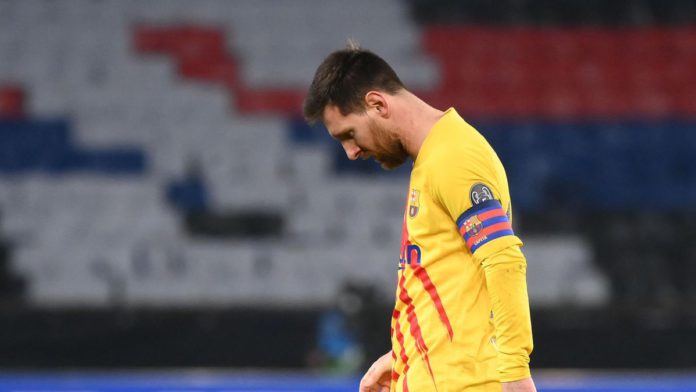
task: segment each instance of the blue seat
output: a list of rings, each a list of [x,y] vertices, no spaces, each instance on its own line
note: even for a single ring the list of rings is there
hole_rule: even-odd
[[[0,125],[0,171],[7,173],[20,173],[24,171],[39,170],[46,167],[61,156],[67,148],[69,140],[69,131],[66,123],[62,121],[18,121],[1,120]]]
[[[78,165],[69,169],[76,171],[81,171],[97,173],[106,173],[114,175],[125,174],[139,174],[144,172],[146,168],[146,159],[144,153],[138,149],[121,147],[117,148],[98,150],[75,150],[71,151],[72,156],[75,157],[75,161]]]
[[[49,120],[0,120],[0,173],[17,174],[40,171],[56,174],[74,171],[86,171],[118,174],[131,173],[136,174],[144,172],[146,168],[146,158],[143,150],[133,147],[120,147],[108,149],[94,150],[83,149],[73,144],[70,137],[70,129],[69,122],[63,119]]]

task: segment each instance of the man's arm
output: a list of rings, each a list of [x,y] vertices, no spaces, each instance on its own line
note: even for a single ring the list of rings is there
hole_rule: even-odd
[[[392,353],[389,351],[373,363],[361,380],[359,388],[359,392],[389,392],[391,385],[391,372],[393,364]]]
[[[496,331],[496,344],[498,351],[498,370],[505,391],[535,391],[529,368],[529,355],[533,348],[528,296],[526,282],[526,261],[518,245],[505,248],[490,255],[482,263],[486,278],[487,285],[493,308],[493,319]]]
[[[510,382],[506,382],[502,383],[502,392],[536,392],[536,388],[534,383],[531,377],[526,379]]]

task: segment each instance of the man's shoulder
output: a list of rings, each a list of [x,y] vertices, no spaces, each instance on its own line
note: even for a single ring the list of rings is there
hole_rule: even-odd
[[[476,163],[483,157],[489,155],[486,146],[480,134],[470,127],[468,129],[464,126],[449,129],[445,131],[443,137],[439,138],[429,151],[431,156],[428,160],[429,164],[435,166],[467,164]]]

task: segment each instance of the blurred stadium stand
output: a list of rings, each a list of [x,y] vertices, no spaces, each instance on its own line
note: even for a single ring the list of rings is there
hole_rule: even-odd
[[[322,317],[339,308],[368,360],[386,349],[408,167],[386,174],[371,162],[349,162],[320,126],[309,127],[300,117],[302,97],[321,58],[353,37],[391,62],[408,86],[442,109],[452,105],[490,140],[508,170],[518,230],[525,242],[536,339],[535,367],[696,367],[687,347],[695,347],[696,310],[696,224],[696,7],[691,1],[506,1],[502,2],[408,1],[228,1],[4,0],[0,2],[0,274],[2,351],[18,353],[0,359],[0,366],[248,366],[307,367],[327,363],[319,337],[325,332]]]

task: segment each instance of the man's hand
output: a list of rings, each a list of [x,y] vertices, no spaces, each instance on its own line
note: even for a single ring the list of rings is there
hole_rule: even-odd
[[[505,382],[501,383],[502,385],[502,392],[536,392],[535,385],[531,377],[526,379],[510,382]]]
[[[361,380],[359,388],[359,392],[389,392],[391,384],[392,356],[391,350],[375,361],[365,374]]]

